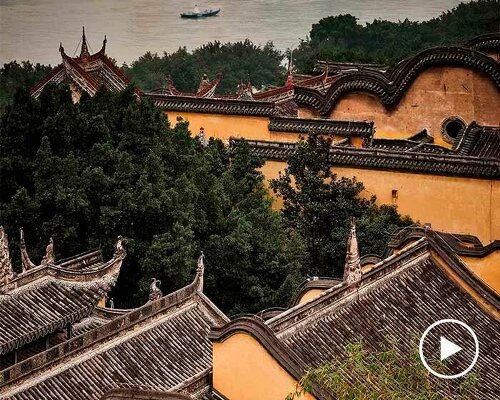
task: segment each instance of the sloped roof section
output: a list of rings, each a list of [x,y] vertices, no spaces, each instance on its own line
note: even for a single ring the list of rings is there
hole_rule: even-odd
[[[207,386],[199,378],[207,374],[212,364],[212,351],[208,336],[210,329],[228,322],[227,317],[221,312],[200,292],[202,272],[198,272],[193,283],[175,292],[115,318],[110,321],[3,371],[0,377],[0,385],[4,386],[0,394],[13,399],[29,399],[50,398],[56,395],[58,399],[98,399],[113,389],[133,388],[163,392],[186,390],[186,383],[193,382],[193,391],[198,385]]]
[[[114,285],[118,276],[125,253],[117,253],[107,262],[103,262],[101,250],[87,252],[56,264],[49,264],[37,266],[18,275],[9,282],[9,290],[0,297],[0,354],[4,354],[65,327],[90,315],[99,301]]]
[[[96,54],[89,54],[84,29],[83,31],[81,52],[79,57],[71,57],[66,54],[61,43],[59,50],[61,54],[62,63],[57,66],[30,89],[30,94],[37,99],[47,84],[52,83],[58,84],[64,81],[72,83],[79,91],[87,93],[93,97],[99,88],[103,86],[112,91],[121,91],[131,84],[130,80],[124,74],[111,60],[105,53],[107,40],[105,36],[102,47]]]

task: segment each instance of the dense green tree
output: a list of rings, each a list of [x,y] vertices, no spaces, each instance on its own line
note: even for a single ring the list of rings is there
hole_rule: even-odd
[[[27,90],[46,74],[50,71],[50,66],[47,66],[39,64],[33,65],[28,61],[24,61],[20,64],[14,61],[2,65],[4,66],[0,70],[0,113],[3,111],[7,104],[9,104],[18,89],[22,89]]]
[[[230,154],[221,141],[211,139],[206,147],[191,136],[187,122],[181,122],[172,127],[158,109],[148,101],[137,101],[131,88],[117,94],[101,91],[94,97],[83,96],[79,104],[73,104],[68,87],[49,85],[37,101],[20,92],[2,116],[0,128],[0,178],[2,182],[0,219],[17,246],[17,229],[23,225],[33,261],[40,261],[49,236],[54,237],[56,257],[62,258],[100,245],[109,257],[118,234],[128,238],[126,259],[113,295],[118,306],[136,306],[146,300],[151,277],[161,278],[164,294],[177,289],[194,279],[197,258],[203,249],[206,256],[206,292],[228,313],[254,312],[277,303],[285,305],[288,299],[283,283],[303,279],[299,274],[303,251],[299,240],[289,240],[278,212],[273,210],[259,170],[263,161],[251,153],[249,146],[242,146]],[[12,251],[15,266],[20,267],[19,252]]]
[[[329,163],[332,140],[312,132],[307,138],[300,141],[295,151],[288,160],[288,166],[278,179],[271,181],[271,188],[282,198],[284,203],[282,212],[284,220],[289,230],[301,236],[303,239],[307,254],[307,259],[304,270],[309,274],[324,276],[342,276],[350,217],[355,217],[358,222],[358,236],[360,249],[363,254],[383,254],[388,237],[396,228],[410,225],[411,221],[408,217],[402,218],[393,206],[377,206],[375,196],[368,199],[361,196],[364,189],[363,184],[355,179],[337,176]]]
[[[444,45],[458,45],[465,42],[475,36],[485,33],[498,31],[500,16],[500,8],[497,0],[480,0],[460,4],[452,10],[446,12],[437,18],[421,22],[412,22],[407,19],[398,22],[394,22],[378,19],[363,26],[358,24],[356,18],[351,15],[328,16],[313,25],[307,40],[303,40],[294,54],[294,62],[298,71],[313,73],[314,61],[320,59],[341,62],[352,62],[393,64],[417,52],[433,46]]]
[[[129,67],[125,66],[125,71],[137,85],[146,90],[166,86],[166,79],[171,78],[177,89],[189,92],[196,91],[203,73],[207,73],[210,79],[214,79],[219,72],[223,75],[223,79],[216,91],[222,94],[234,94],[241,81],[250,81],[254,87],[259,88],[264,85],[276,84],[285,72],[282,64],[283,54],[270,42],[263,46],[258,46],[247,40],[240,42],[222,44],[217,41],[208,43],[190,52],[184,47],[179,48],[176,52],[170,54],[164,53],[162,57],[148,52],[142,56]]]

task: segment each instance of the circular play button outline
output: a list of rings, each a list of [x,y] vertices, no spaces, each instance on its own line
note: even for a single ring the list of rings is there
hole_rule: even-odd
[[[479,342],[477,336],[473,330],[468,325],[463,322],[459,320],[453,319],[443,319],[433,323],[426,329],[421,337],[419,345],[419,352],[420,358],[425,368],[433,375],[443,379],[453,379],[461,377],[465,375],[473,368],[477,361],[479,356]],[[457,324],[465,328],[470,334],[473,337],[475,345],[475,354],[473,359],[470,365],[463,371],[457,374],[451,375],[447,375],[439,373],[435,371],[430,367],[425,359],[423,352],[423,345],[425,338],[430,331],[437,326],[446,323],[452,323]]]

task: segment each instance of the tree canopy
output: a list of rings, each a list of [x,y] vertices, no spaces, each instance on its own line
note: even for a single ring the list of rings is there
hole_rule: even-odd
[[[497,0],[480,0],[460,4],[455,8],[445,12],[437,18],[421,22],[414,22],[407,20],[394,22],[378,19],[363,26],[358,23],[356,17],[349,14],[325,17],[313,25],[308,38],[302,41],[298,48],[294,53],[294,62],[298,70],[302,72],[312,72],[316,60],[331,60],[339,62],[351,62],[393,64],[413,54],[430,47],[444,45],[459,45],[480,34],[498,31],[500,16],[500,10]]]
[[[358,241],[362,254],[383,254],[389,235],[397,228],[412,225],[410,217],[401,217],[394,206],[377,206],[375,197],[366,198],[362,196],[364,188],[363,183],[356,180],[337,176],[331,166],[330,159],[330,151],[332,140],[317,133],[312,133],[299,142],[296,150],[288,161],[288,166],[278,179],[271,181],[271,187],[283,200],[283,219],[288,229],[303,238],[306,253],[305,270],[309,274],[320,276],[341,276],[343,271],[350,217],[354,217],[357,221]]]
[[[270,42],[263,46],[258,46],[248,40],[232,43],[210,42],[190,52],[184,47],[180,47],[176,52],[170,54],[164,53],[161,57],[156,54],[147,53],[142,56],[129,67],[125,66],[124,71],[136,84],[145,90],[149,90],[165,86],[167,77],[172,79],[177,89],[188,92],[195,92],[203,74],[207,73],[210,79],[214,79],[217,73],[222,73],[223,79],[217,89],[218,93],[225,94],[234,94],[240,82],[250,81],[254,87],[259,88],[263,85],[276,84],[285,72],[282,64],[283,54]]]
[[[0,132],[0,178],[2,185],[0,196],[0,219],[11,237],[11,245],[18,245],[17,230],[23,226],[32,258],[39,262],[48,238],[53,236],[57,258],[66,257],[101,245],[108,257],[118,234],[128,238],[128,253],[114,294],[116,305],[123,307],[136,306],[146,300],[149,280],[153,277],[161,279],[164,294],[177,289],[193,280],[197,258],[203,249],[206,256],[206,291],[222,309],[230,313],[253,312],[288,300],[280,289],[289,275],[297,275],[302,255],[301,245],[287,237],[278,212],[273,211],[259,168],[264,161],[251,154],[247,145],[230,153],[219,140],[210,140],[206,147],[190,135],[187,122],[181,121],[172,127],[155,106],[147,101],[137,101],[131,88],[117,95],[101,90],[95,97],[82,96],[80,103],[73,105],[68,87],[50,85],[36,101],[25,92],[19,92],[2,117]],[[19,270],[19,252],[11,251]]]

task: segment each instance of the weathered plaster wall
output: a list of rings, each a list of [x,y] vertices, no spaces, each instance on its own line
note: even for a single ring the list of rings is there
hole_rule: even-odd
[[[361,92],[348,93],[340,99],[334,107],[329,118],[339,120],[374,121],[376,129],[375,136],[379,138],[405,138],[425,129],[434,136],[436,144],[452,146],[444,141],[441,135],[441,129],[443,121],[450,116],[457,116],[461,118],[468,124],[474,120],[482,124],[498,126],[500,122],[500,92],[490,78],[485,74],[464,68],[454,67],[432,67],[422,72],[415,80],[397,106],[393,110],[388,110],[375,95]],[[317,117],[317,113],[302,106],[299,110],[299,117]]]
[[[422,223],[430,222],[435,230],[476,235],[486,244],[496,239],[500,239],[500,181],[483,180],[470,178],[453,177],[374,170],[339,167],[335,167],[334,171],[340,176],[355,177],[365,185],[364,197],[376,195],[378,204],[393,204],[392,190],[398,190],[397,204],[399,213],[410,215],[413,219]],[[284,162],[269,161],[261,168],[267,180],[274,179],[286,166]],[[278,208],[282,207],[282,202],[278,199],[274,206]]]
[[[247,333],[237,333],[221,343],[213,343],[213,387],[219,392],[229,399],[248,400],[268,400],[285,399],[288,394],[296,390],[297,381],[271,356],[257,340]],[[308,394],[300,398],[306,400],[314,400],[313,396]]]
[[[188,112],[167,111],[166,113],[171,125],[175,125],[178,116],[189,122],[189,128],[193,135],[197,135],[203,126],[206,137],[214,137],[224,141],[229,139],[230,137],[243,138],[250,140],[260,140],[273,141],[294,142],[298,141],[299,135],[295,133],[277,132],[271,132],[268,128],[269,118],[264,116],[225,115],[221,114],[198,113]]]
[[[500,295],[500,250],[491,253],[487,256],[482,258],[472,257],[468,257],[462,256],[460,257],[475,274],[492,288]]]

